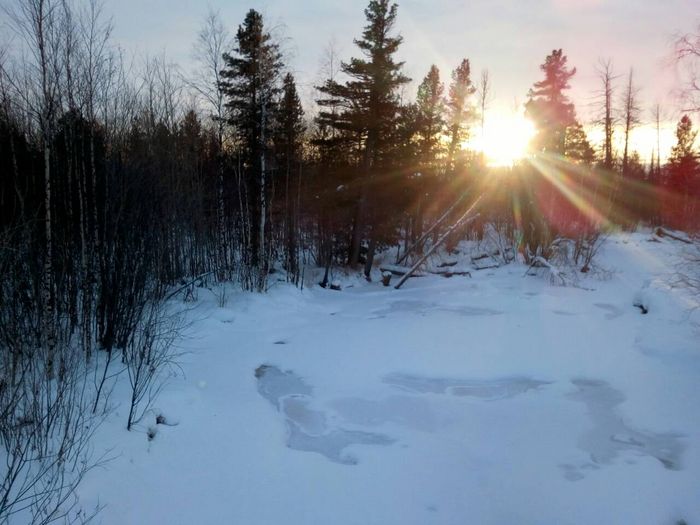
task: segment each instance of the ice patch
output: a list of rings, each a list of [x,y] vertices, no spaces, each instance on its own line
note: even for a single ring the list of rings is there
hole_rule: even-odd
[[[425,400],[409,396],[392,396],[383,400],[377,401],[358,398],[349,398],[339,399],[333,402],[332,406],[339,415],[346,421],[352,424],[362,426],[377,426],[386,423],[391,423],[426,432],[434,432],[438,427],[438,421],[434,412]]]
[[[551,383],[524,377],[515,377],[490,380],[472,380],[460,379],[432,378],[402,374],[391,374],[383,378],[384,382],[402,390],[418,393],[425,393],[448,394],[458,396],[475,397],[490,401],[511,398],[515,396]]]
[[[290,371],[283,372],[278,367],[267,365],[261,365],[255,371],[255,375],[258,380],[257,388],[259,393],[279,410],[280,408],[280,400],[285,397],[295,395],[311,395],[313,389],[305,383],[302,379]]]
[[[453,313],[464,316],[490,316],[503,314],[503,311],[486,308],[467,306],[469,305],[442,305],[435,302],[429,302],[414,300],[400,300],[390,303],[388,308],[383,309],[371,312],[380,316],[386,316],[387,314],[405,312],[423,315],[433,312],[446,312]]]
[[[286,444],[289,449],[319,453],[334,462],[347,465],[357,464],[357,458],[344,450],[353,445],[388,445],[396,441],[382,434],[330,427],[324,412],[310,408],[312,388],[291,371],[283,371],[272,365],[262,365],[255,370],[258,392],[284,415],[287,428],[287,437]]]
[[[354,465],[358,463],[357,457],[344,451],[350,445],[390,445],[395,441],[381,434],[341,429],[333,429],[322,435],[309,435],[293,420],[288,419],[287,423],[289,432],[287,442],[287,446],[292,449],[302,451],[316,452],[334,462],[346,465]]]
[[[650,456],[658,460],[667,470],[681,470],[681,458],[684,448],[679,435],[667,433],[659,434],[637,430],[626,424],[616,409],[625,399],[624,395],[604,381],[585,379],[577,379],[572,381],[578,390],[568,396],[571,400],[579,401],[585,404],[594,428],[581,435],[578,446],[589,453],[594,464],[610,464],[621,452],[630,452],[642,456]],[[566,478],[571,479],[580,473],[581,468],[568,467]],[[575,470],[578,474],[572,474]]]

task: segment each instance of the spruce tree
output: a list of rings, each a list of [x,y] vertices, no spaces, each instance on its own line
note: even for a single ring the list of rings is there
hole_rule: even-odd
[[[440,79],[438,66],[432,65],[428,73],[419,86],[416,101],[418,112],[418,136],[424,169],[429,169],[433,167],[440,148],[442,135],[444,131],[445,121],[445,106],[443,97],[444,86]]]
[[[416,136],[419,155],[419,160],[416,168],[419,173],[416,195],[414,197],[413,224],[413,235],[414,239],[422,235],[426,196],[435,194],[440,170],[438,163],[442,148],[441,140],[444,132],[445,120],[444,86],[440,79],[438,66],[432,65],[428,73],[419,86],[416,101]]]
[[[553,51],[540,67],[545,76],[543,80],[536,82],[529,92],[526,107],[526,116],[533,121],[536,127],[537,133],[533,140],[533,147],[536,152],[543,152],[565,154],[566,130],[576,122],[574,106],[563,92],[570,88],[569,82],[576,72],[576,68],[567,68],[567,58],[559,48]]]
[[[357,205],[349,256],[350,265],[359,262],[361,240],[364,235],[366,215],[372,211],[368,205],[369,187],[379,163],[390,148],[388,141],[393,135],[399,112],[399,88],[411,80],[402,73],[403,62],[397,62],[394,56],[403,40],[400,35],[391,36],[397,14],[397,5],[387,0],[371,0],[365,12],[367,22],[361,38],[354,41],[364,57],[341,63],[341,71],[350,79],[343,83],[330,79],[318,88],[323,96],[318,102],[322,109],[319,115],[319,122],[356,134],[361,145],[361,159],[362,183]],[[370,246],[369,265],[371,260],[372,245]],[[335,111],[328,111],[332,107]]]
[[[676,133],[677,143],[673,147],[668,162],[669,184],[673,189],[682,193],[686,192],[692,179],[698,173],[698,156],[695,150],[694,144],[698,134],[698,131],[693,130],[693,125],[691,120],[688,115],[684,115],[679,122],[677,126]]]
[[[700,162],[698,154],[695,149],[695,141],[699,132],[694,130],[692,122],[688,115],[684,115],[678,123],[676,131],[677,142],[672,149],[668,164],[668,186],[678,195],[679,203],[673,207],[672,212],[674,216],[674,227],[687,227],[695,220],[696,202],[700,194]]]
[[[589,142],[583,126],[576,120],[572,125],[566,128],[565,132],[564,155],[572,161],[590,165],[594,161],[595,153]]]
[[[277,153],[279,171],[284,185],[284,198],[285,264],[288,276],[295,283],[299,277],[297,238],[301,178],[299,173],[300,169],[302,141],[305,130],[303,119],[303,110],[292,73],[287,73],[283,79],[282,94],[278,107],[277,128],[275,135],[275,146]]]
[[[249,233],[247,260],[254,273],[250,279],[243,279],[254,288],[264,289],[268,262],[266,245],[269,229],[267,225],[268,190],[269,180],[266,163],[279,88],[279,77],[282,66],[279,46],[265,29],[262,15],[251,8],[238,30],[236,37],[236,47],[233,54],[224,53],[225,68],[221,72],[220,86],[226,97],[226,107],[229,112],[228,121],[240,143],[240,153],[246,177],[247,213],[248,224],[243,227]]]
[[[468,100],[476,91],[471,79],[470,63],[468,59],[463,59],[461,63],[452,73],[452,81],[450,85],[447,104],[449,135],[449,141],[448,160],[450,168],[454,168],[454,162],[456,153],[459,147],[469,136],[467,127],[470,119],[473,118],[473,110]]]

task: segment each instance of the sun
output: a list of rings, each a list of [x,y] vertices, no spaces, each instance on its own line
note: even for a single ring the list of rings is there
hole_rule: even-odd
[[[533,123],[521,114],[499,110],[495,110],[487,113],[483,133],[478,129],[469,146],[478,151],[483,152],[488,165],[492,167],[500,167],[511,166],[526,155],[530,141],[536,132]]]

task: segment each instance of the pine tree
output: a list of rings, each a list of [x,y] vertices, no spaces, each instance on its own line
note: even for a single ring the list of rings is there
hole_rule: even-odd
[[[414,198],[413,223],[413,239],[422,235],[426,195],[434,195],[440,173],[438,163],[442,148],[441,141],[445,126],[445,119],[444,86],[440,79],[438,66],[432,65],[428,73],[419,86],[416,101],[415,139],[416,137],[419,158],[416,166],[418,181]]]
[[[678,123],[676,132],[677,142],[672,149],[667,168],[668,172],[668,185],[679,197],[680,201],[673,213],[677,221],[676,226],[681,227],[688,226],[694,217],[696,201],[700,195],[699,179],[700,175],[700,161],[694,145],[698,132],[693,129],[692,120],[685,114]]]
[[[694,149],[694,145],[698,132],[694,130],[691,119],[685,114],[678,123],[676,131],[677,143],[673,146],[668,163],[669,186],[681,193],[687,193],[689,188],[690,182],[697,173],[699,164],[698,157]]]
[[[264,289],[268,262],[266,243],[268,192],[269,177],[267,176],[266,163],[276,102],[279,92],[279,77],[282,66],[279,46],[265,29],[262,15],[251,9],[246,16],[244,22],[238,29],[236,37],[237,44],[234,54],[224,53],[225,68],[221,72],[221,87],[227,99],[226,106],[229,111],[228,120],[241,144],[240,152],[246,174],[248,221],[247,228],[249,232],[248,261],[255,274],[249,284],[258,289]]]
[[[576,120],[574,106],[563,92],[570,88],[569,82],[576,72],[576,68],[567,68],[567,58],[560,49],[553,51],[539,68],[544,72],[545,78],[535,83],[528,93],[528,101],[526,105],[526,116],[533,121],[538,132],[533,140],[534,151],[541,152],[564,154],[566,138],[566,129],[570,126],[574,125]]]
[[[459,147],[468,137],[468,130],[467,128],[469,121],[473,116],[473,110],[469,102],[469,98],[477,91],[471,80],[470,63],[468,59],[463,59],[460,65],[452,73],[452,81],[450,85],[447,104],[449,135],[449,140],[448,161],[450,169],[454,168],[455,155]],[[486,84],[488,87],[488,76],[486,75]],[[484,106],[487,100],[484,99]]]
[[[282,94],[278,110],[275,144],[277,152],[279,170],[284,178],[284,226],[286,242],[285,247],[285,265],[289,277],[295,282],[299,277],[299,269],[297,247],[297,235],[301,178],[299,173],[301,160],[302,141],[305,130],[303,119],[304,114],[293,75],[287,72],[283,80]]]
[[[393,58],[403,40],[401,36],[391,36],[397,14],[397,5],[387,0],[371,0],[365,11],[367,22],[361,38],[354,40],[364,57],[352,59],[341,64],[341,71],[350,78],[345,84],[330,79],[317,89],[325,96],[317,102],[323,108],[335,108],[332,112],[323,109],[319,115],[319,121],[340,130],[354,132],[359,138],[362,146],[362,186],[357,205],[348,263],[355,264],[359,261],[361,239],[364,234],[366,215],[372,211],[368,205],[369,186],[380,161],[389,148],[388,140],[393,134],[399,111],[399,88],[411,80],[402,73],[403,62],[398,62]],[[368,261],[371,265],[372,241],[371,237]]]
[[[417,133],[424,167],[433,164],[439,153],[441,138],[444,131],[445,121],[445,106],[443,97],[444,85],[440,80],[439,69],[433,64],[428,73],[419,86],[416,100],[418,125]]]
[[[287,170],[294,162],[299,160],[302,140],[306,128],[303,120],[304,113],[297,89],[294,77],[291,73],[287,73],[283,80],[281,97],[277,109],[277,128],[275,134],[275,143],[281,170]]]
[[[589,142],[583,126],[576,120],[574,124],[566,128],[565,132],[564,155],[571,160],[589,165],[594,161],[595,153]]]

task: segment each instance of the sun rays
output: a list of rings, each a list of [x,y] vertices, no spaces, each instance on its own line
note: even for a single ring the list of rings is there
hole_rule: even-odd
[[[498,109],[489,113],[483,130],[478,129],[466,146],[483,154],[489,167],[508,167],[513,165],[527,154],[528,146],[535,133],[535,128],[533,123],[521,114]]]

